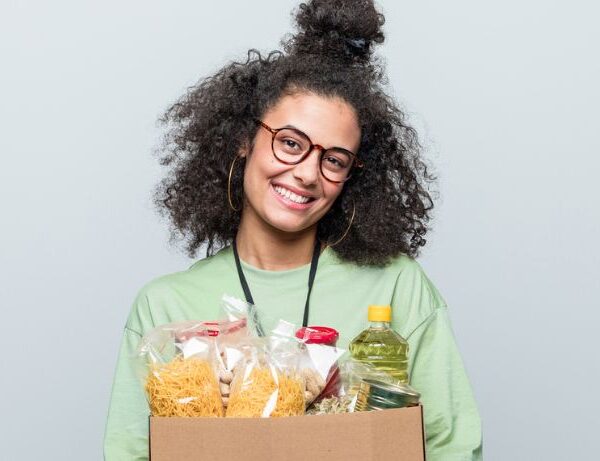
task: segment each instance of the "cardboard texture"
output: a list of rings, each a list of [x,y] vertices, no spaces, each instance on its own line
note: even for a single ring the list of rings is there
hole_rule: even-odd
[[[334,415],[304,416],[281,418],[179,418],[150,417],[150,461],[182,461],[219,459],[219,461],[272,460],[301,461],[346,461],[351,460],[374,461],[424,461],[425,457],[422,406],[408,408]]]

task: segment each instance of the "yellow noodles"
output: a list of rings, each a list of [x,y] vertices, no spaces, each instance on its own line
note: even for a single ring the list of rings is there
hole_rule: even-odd
[[[277,417],[303,415],[305,410],[304,387],[301,380],[282,373],[277,374],[278,383],[276,383],[270,370],[263,367],[255,367],[243,383],[240,375],[238,382],[234,381],[225,417],[261,417],[268,400],[276,390],[278,391],[276,404],[272,413],[265,416]]]
[[[183,359],[179,357],[166,364],[156,364],[152,366],[146,382],[145,388],[148,396],[150,408],[153,416],[203,417],[223,417],[223,407],[217,378],[209,362],[197,359]]]

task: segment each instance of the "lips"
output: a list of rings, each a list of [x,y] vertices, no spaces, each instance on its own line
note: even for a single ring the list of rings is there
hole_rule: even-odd
[[[274,182],[272,183],[274,188],[282,188],[295,194],[301,197],[306,197],[311,199],[315,198],[314,194],[312,194],[309,192],[298,189],[294,187],[279,183]]]
[[[305,210],[312,207],[315,202],[315,197],[304,195],[300,195],[281,185],[275,184],[271,184],[270,188],[275,198],[287,208],[294,210]]]
[[[299,203],[306,203],[314,200],[316,198],[310,192],[306,192],[296,188],[277,183],[273,183],[273,189],[280,195],[289,199],[294,202]]]

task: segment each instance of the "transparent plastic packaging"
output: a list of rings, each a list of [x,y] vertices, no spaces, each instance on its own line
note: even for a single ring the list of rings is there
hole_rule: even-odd
[[[338,394],[341,383],[337,361],[346,351],[334,345],[338,335],[335,330],[325,327],[305,327],[296,331],[296,337],[300,342],[302,351],[300,369],[305,380],[306,388],[305,396],[307,405]],[[328,335],[334,338],[327,341],[315,341],[315,338],[321,338],[325,329]]]
[[[265,337],[265,330],[257,309],[254,305],[240,299],[227,294],[224,294],[221,301],[221,313],[220,317],[231,322],[239,320],[247,321],[248,335],[258,337]]]
[[[137,358],[145,364],[145,372],[141,375],[152,416],[181,417],[222,417],[224,412],[217,376],[215,341],[206,336],[193,336],[184,340],[175,340],[176,330],[159,330],[154,331],[142,342]],[[155,342],[167,338],[167,333],[173,334],[171,342]]]
[[[153,416],[172,416],[195,417],[205,416],[216,417],[224,416],[224,395],[228,394],[222,380],[227,381],[221,351],[228,345],[243,342],[249,334],[246,314],[251,311],[249,307],[243,307],[232,298],[224,296],[221,307],[224,312],[237,310],[237,314],[225,320],[207,321],[189,321],[166,324],[152,330],[143,337],[138,348],[135,361],[139,376],[143,384],[151,411]]]
[[[304,328],[299,329],[293,324],[286,321],[260,318],[254,306],[224,294],[221,305],[221,320],[178,322],[157,327],[142,338],[138,351],[136,362],[153,416],[271,417],[303,415],[308,405],[316,399],[338,394],[341,383],[337,361],[345,351],[334,346],[336,341],[325,343],[315,340],[315,336],[327,331],[337,333],[332,328],[320,327],[321,331]],[[264,321],[274,326],[265,336]]]
[[[226,417],[272,417],[304,415],[305,405],[304,390],[305,386],[304,381],[299,371],[299,361],[301,352],[298,341],[289,333],[290,327],[282,323],[265,338],[254,338],[243,344],[226,348],[226,356],[230,359],[234,356],[237,360],[230,361],[234,368],[234,376],[231,385],[231,391],[226,413]]]
[[[353,412],[357,410],[356,406],[361,385],[364,380],[372,379],[391,384],[395,381],[390,375],[376,368],[375,366],[354,360],[349,353],[345,353],[337,362],[340,382],[337,393],[331,394],[324,398],[316,400],[313,405],[308,408],[307,413],[313,415],[342,413]]]

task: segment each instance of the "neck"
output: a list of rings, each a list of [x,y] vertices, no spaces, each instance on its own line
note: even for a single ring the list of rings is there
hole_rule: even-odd
[[[242,217],[236,238],[236,242],[239,256],[245,262],[260,269],[274,271],[287,270],[311,263],[316,235],[316,226],[296,233],[286,232],[275,229],[264,223],[252,223],[248,215]]]

